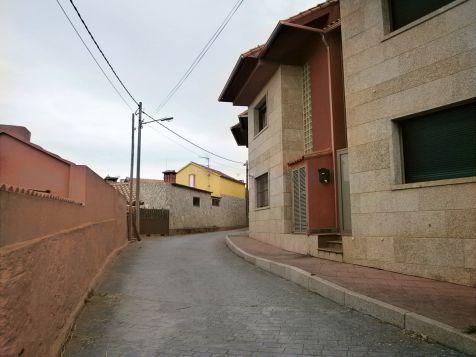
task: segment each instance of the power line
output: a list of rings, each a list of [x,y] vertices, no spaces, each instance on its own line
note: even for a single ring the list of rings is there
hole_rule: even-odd
[[[63,13],[75,32],[78,37],[81,41],[84,46],[104,76],[113,88],[117,94],[131,111],[133,111],[132,107],[129,104],[125,99],[111,80],[97,60],[92,52],[78,31],[68,15],[63,7],[59,1],[60,0],[56,0],[56,1],[62,12]]]
[[[184,145],[183,145],[176,141],[171,138],[158,130],[154,127],[151,126],[151,129],[155,131],[157,133],[161,135],[172,142],[186,150],[195,155],[198,157],[200,157],[200,155],[199,153],[192,150],[188,148]]]
[[[201,154],[185,146],[168,136],[158,130],[154,127],[151,127],[154,131],[160,135],[161,135],[172,142],[181,147],[185,150],[197,156],[198,157],[202,157]],[[215,160],[214,164],[217,165],[231,169],[235,170],[239,170],[243,168],[241,163],[240,166],[233,166],[216,161]]]
[[[212,155],[222,159],[228,161],[240,164],[245,164],[242,162],[226,158],[209,150],[208,150],[197,144],[196,144],[168,127],[160,122],[159,120],[154,118],[154,117],[143,111],[143,114],[149,118],[156,123],[160,125],[166,129],[167,130],[171,132],[175,135],[179,137],[183,140],[196,147]]]
[[[137,105],[139,104],[132,95],[117,74],[103,52],[81,16],[73,1],[74,0],[69,0],[74,8],[77,14],[90,36],[111,70],[126,92]],[[163,124],[157,119],[143,111],[141,112],[152,120],[183,140],[196,147],[214,156],[230,162],[233,162],[239,164],[244,164],[243,162],[232,160],[208,150],[186,138]],[[59,0],[55,0],[80,39],[104,75],[127,106],[132,110],[133,110],[114,85],[101,66],[79,33],[64,9]],[[219,30],[217,30],[214,37],[209,42],[210,46],[202,51],[202,54],[197,63],[198,64],[213,43],[222,31],[231,18],[244,1],[245,0],[238,0],[238,1],[230,12]],[[186,75],[188,76],[191,72]]]
[[[86,30],[104,59],[113,73],[116,78],[132,100],[134,101],[136,105],[139,105],[138,101],[134,98],[123,82],[118,75],[107,58],[99,45],[83,19],[79,11],[72,0],[69,0],[74,9]]]
[[[196,57],[192,63],[188,68],[184,74],[173,88],[169,92],[159,105],[155,111],[155,112],[159,112],[168,102],[180,88],[196,67],[214,43],[225,28],[231,19],[238,9],[242,4],[244,0],[238,0],[220,25],[215,32]]]

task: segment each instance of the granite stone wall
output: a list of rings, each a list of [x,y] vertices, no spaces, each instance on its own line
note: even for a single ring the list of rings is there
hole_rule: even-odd
[[[219,206],[212,206],[212,196],[206,192],[173,185],[158,180],[154,182],[141,182],[141,200],[144,201],[144,208],[160,208],[169,210],[169,227],[171,231],[178,230],[209,228],[221,228],[242,227],[246,226],[246,211],[245,200],[237,197],[223,196],[220,200]],[[193,197],[198,197],[200,200],[200,206],[193,206]]]
[[[309,242],[313,240],[304,235],[292,234],[292,210],[291,173],[287,163],[301,157],[304,153],[303,117],[302,112],[302,68],[298,66],[289,66],[281,65],[274,75],[249,107],[248,113],[249,161],[249,170],[250,236],[261,241],[295,252],[306,254],[310,251]],[[267,172],[269,176],[269,207],[256,208],[256,195],[255,178]],[[266,96],[267,106],[267,127],[255,136],[255,107]]]
[[[353,235],[344,238],[344,259],[348,262],[468,285],[476,287],[476,177],[409,184],[402,183],[399,134],[393,119],[448,105],[476,97],[476,0],[457,0],[424,18],[394,32],[389,32],[387,2],[380,0],[341,0],[342,31],[350,171]]]

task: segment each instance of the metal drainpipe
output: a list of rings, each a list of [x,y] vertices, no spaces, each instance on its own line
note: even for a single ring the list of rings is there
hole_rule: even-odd
[[[328,71],[329,85],[329,100],[331,124],[331,142],[333,162],[334,178],[334,184],[335,216],[335,226],[340,230],[339,223],[339,206],[337,193],[338,189],[336,182],[337,182],[336,177],[337,170],[336,169],[336,155],[334,141],[334,125],[333,106],[332,87],[331,64],[330,47],[326,37],[326,33],[321,33],[321,38],[326,48],[327,52]]]

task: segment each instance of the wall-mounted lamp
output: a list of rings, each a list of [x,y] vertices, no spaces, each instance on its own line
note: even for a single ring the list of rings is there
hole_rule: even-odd
[[[329,183],[331,180],[331,172],[329,169],[325,168],[319,168],[318,170],[319,182],[324,183]]]

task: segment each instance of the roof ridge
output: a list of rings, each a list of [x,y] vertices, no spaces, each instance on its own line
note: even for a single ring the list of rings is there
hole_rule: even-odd
[[[324,2],[310,8],[306,10],[299,12],[299,13],[281,21],[284,21],[291,22],[303,17],[309,13],[310,13],[316,10],[324,8],[338,2],[338,0],[328,0]]]

